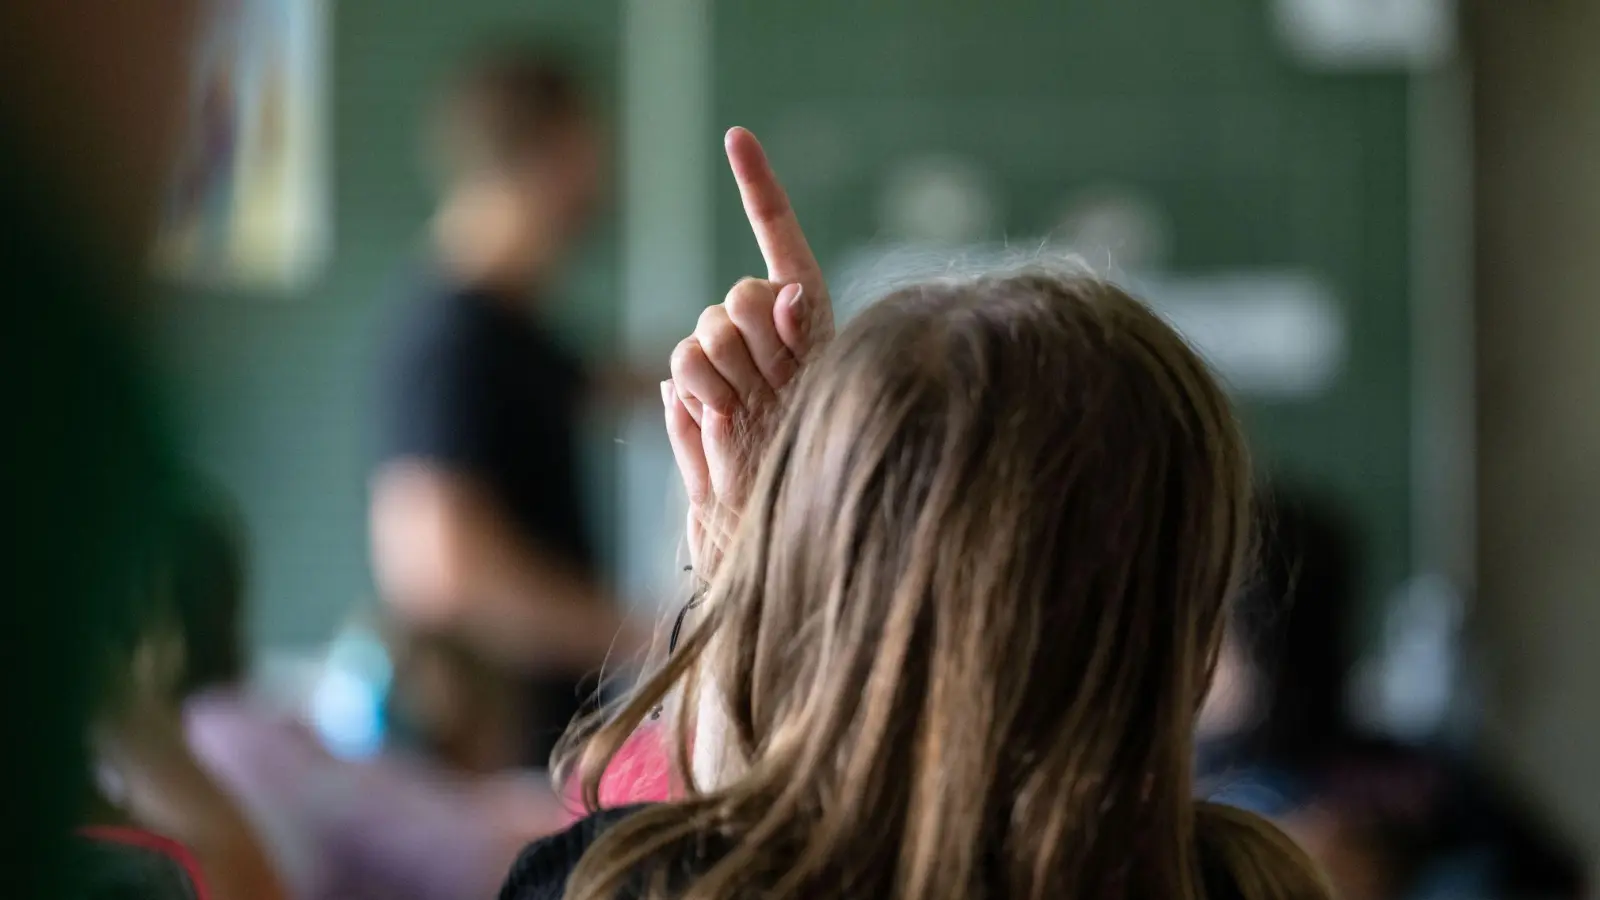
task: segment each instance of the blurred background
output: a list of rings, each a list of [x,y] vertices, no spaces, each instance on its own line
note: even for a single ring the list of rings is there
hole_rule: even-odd
[[[1435,856],[1436,819],[1513,821],[1460,839],[1528,862],[1519,887],[1487,892],[1451,880],[1482,854],[1428,882],[1381,829],[1359,841],[1330,838],[1328,854],[1356,853],[1376,875],[1368,895],[1581,895],[1600,847],[1600,493],[1600,2],[1403,0],[1121,0],[1117,3],[740,3],[715,0],[242,0],[194,99],[207,166],[174,207],[159,261],[167,295],[150,320],[190,456],[237,501],[250,548],[248,638],[267,689],[310,708],[353,625],[378,604],[368,530],[380,356],[429,244],[438,195],[419,136],[441,83],[487,38],[520,35],[565,47],[580,69],[604,135],[609,200],[574,262],[548,290],[555,329],[585,357],[649,369],[735,279],[761,266],[719,149],[724,128],[743,124],[759,134],[839,295],[853,298],[929,256],[1072,252],[1146,296],[1200,346],[1235,390],[1281,520],[1315,519],[1304,553],[1335,560],[1325,576],[1305,575],[1294,614],[1273,596],[1241,618],[1237,686],[1294,677],[1275,634],[1310,604],[1332,609],[1310,636],[1336,648],[1328,661],[1338,742],[1356,733],[1448,772],[1423,824],[1402,823],[1407,854]],[[649,616],[675,601],[680,524],[668,449],[652,399],[624,416],[584,420],[582,490],[608,583]],[[1344,784],[1338,763],[1298,751],[1266,768],[1294,770],[1300,794],[1361,794],[1356,820],[1407,818],[1368,796],[1404,793],[1384,776]],[[1238,715],[1219,714],[1218,744],[1259,727],[1270,688],[1242,688]],[[354,699],[329,716],[371,717]],[[1438,812],[1471,793],[1473,812]],[[1236,783],[1241,756],[1216,770]]]

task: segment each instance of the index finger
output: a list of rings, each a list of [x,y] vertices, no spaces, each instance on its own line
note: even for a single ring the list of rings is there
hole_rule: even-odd
[[[725,147],[747,216],[767,266],[769,280],[781,284],[799,282],[811,291],[820,293],[819,268],[790,205],[787,195],[775,176],[760,144],[752,133],[736,126],[726,134]]]

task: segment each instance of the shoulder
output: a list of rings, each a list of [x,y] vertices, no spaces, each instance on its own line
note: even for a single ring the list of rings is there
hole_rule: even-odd
[[[492,339],[498,330],[488,303],[474,292],[446,286],[427,284],[417,291],[395,321],[394,336],[402,352],[419,353],[434,352],[455,347],[465,348]]]
[[[501,891],[500,900],[559,900],[563,897],[567,880],[583,855],[606,830],[643,807],[630,806],[600,811],[581,820],[565,830],[532,843],[523,850],[514,864]]]

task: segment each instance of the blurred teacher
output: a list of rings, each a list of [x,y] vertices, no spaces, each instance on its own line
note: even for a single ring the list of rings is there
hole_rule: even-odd
[[[389,349],[381,382],[380,460],[374,477],[370,525],[376,577],[394,623],[405,633],[397,676],[398,711],[444,761],[475,771],[546,763],[555,741],[593,688],[584,682],[615,650],[630,653],[637,643],[615,598],[602,584],[580,487],[578,436],[581,412],[596,391],[584,368],[541,320],[551,283],[596,210],[603,186],[603,141],[587,99],[569,71],[537,52],[513,48],[476,57],[448,84],[434,124],[445,187],[432,232],[437,272],[417,288],[414,308]]]

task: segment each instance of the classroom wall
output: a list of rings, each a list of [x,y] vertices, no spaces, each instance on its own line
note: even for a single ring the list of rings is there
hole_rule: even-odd
[[[293,292],[183,289],[160,323],[179,408],[199,464],[238,495],[254,541],[253,626],[260,644],[300,646],[323,639],[352,608],[372,599],[365,529],[366,478],[372,449],[370,412],[377,341],[406,297],[407,273],[420,263],[431,199],[417,133],[430,90],[459,56],[483,40],[523,33],[578,47],[606,91],[616,65],[619,5],[613,0],[482,0],[448,4],[432,0],[339,0],[327,3],[331,20],[328,97],[333,225],[331,262],[305,288]],[[601,353],[616,339],[615,247],[607,226],[563,293],[559,314],[577,341]],[[593,481],[608,486],[606,441],[595,439]],[[610,510],[610,496],[596,494],[597,511]]]
[[[1111,4],[930,2],[862,4],[849,0],[812,0],[799,4],[719,4],[714,21],[714,114],[720,123],[748,125],[763,136],[824,266],[837,272],[856,251],[880,238],[879,197],[900,166],[934,154],[970,161],[989,177],[1000,214],[984,239],[1034,249],[1051,230],[1065,198],[1111,185],[1150,197],[1170,224],[1168,271],[1176,278],[1269,269],[1302,270],[1330,286],[1348,330],[1349,354],[1332,389],[1312,398],[1246,397],[1243,411],[1263,469],[1318,492],[1347,512],[1362,554],[1365,608],[1373,615],[1412,571],[1410,153],[1410,76],[1401,68],[1348,71],[1314,70],[1291,58],[1273,25],[1272,4],[1251,0],[1122,0]],[[729,281],[759,264],[730,181],[717,181],[717,274]],[[1112,255],[1088,261],[1108,272],[1121,262]]]
[[[1257,267],[1300,267],[1327,279],[1348,316],[1352,351],[1333,391],[1311,402],[1250,403],[1245,411],[1268,467],[1346,499],[1365,541],[1369,601],[1374,606],[1410,572],[1410,349],[1407,229],[1407,94],[1404,74],[1325,74],[1306,71],[1287,59],[1271,28],[1267,6],[1254,0],[1136,0],[1106,5],[925,3],[884,5],[818,0],[806,4],[711,2],[708,166],[715,166],[713,269],[719,285],[759,266],[715,146],[722,127],[742,122],[766,136],[825,265],[836,266],[873,237],[875,187],[910,150],[954,150],[976,158],[997,173],[1012,234],[1036,235],[1062,194],[1109,179],[1135,183],[1160,200],[1174,221],[1173,267],[1182,274]],[[285,295],[190,289],[166,312],[162,332],[198,459],[240,496],[256,543],[255,627],[262,644],[302,645],[321,639],[352,607],[371,598],[364,525],[373,357],[376,338],[402,298],[404,267],[415,262],[430,201],[415,152],[414,130],[429,86],[472,39],[509,28],[547,28],[587,45],[597,75],[615,77],[624,4],[614,0],[484,0],[446,5],[433,0],[337,0],[333,10],[330,106],[334,226],[332,263],[307,289]],[[577,338],[598,353],[617,345],[621,296],[615,241],[603,234],[569,294],[563,316]],[[594,503],[605,525],[618,505],[610,464],[614,433],[594,436]],[[819,175],[827,134],[844,137],[844,169]]]
[[[1600,3],[1511,3],[1483,0],[1471,5],[1476,111],[1479,555],[1480,587],[1476,628],[1486,662],[1488,736],[1498,756],[1577,835],[1591,860],[1600,860],[1600,773],[1594,750],[1600,746],[1600,655],[1594,648],[1600,633],[1600,250]]]

